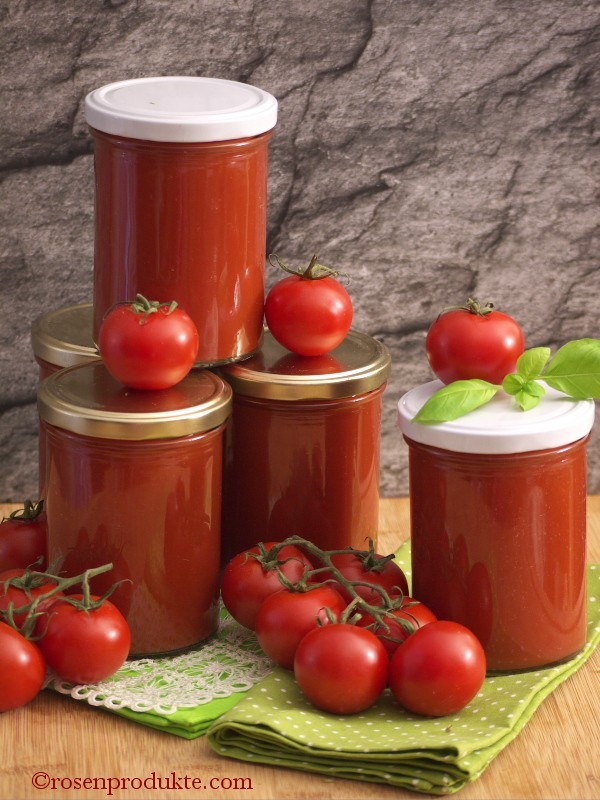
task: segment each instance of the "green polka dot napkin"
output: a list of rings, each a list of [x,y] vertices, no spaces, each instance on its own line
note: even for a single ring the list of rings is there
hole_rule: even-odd
[[[423,718],[405,712],[387,691],[376,706],[359,715],[339,716],[319,712],[303,697],[290,672],[278,669],[249,691],[234,708],[224,714],[207,730],[208,741],[215,751],[227,757],[314,772],[336,777],[384,783],[430,794],[445,794],[455,792],[478,777],[500,751],[516,737],[544,699],[583,664],[600,640],[600,565],[588,567],[588,588],[589,632],[587,645],[579,655],[563,665],[524,673],[489,677],[476,698],[458,714],[437,719]]]

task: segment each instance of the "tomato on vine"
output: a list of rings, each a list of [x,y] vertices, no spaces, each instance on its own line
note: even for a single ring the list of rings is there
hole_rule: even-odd
[[[46,594],[56,588],[57,581],[51,576],[24,568],[16,568],[0,572],[0,618],[7,617],[11,606],[13,610],[12,614],[14,623],[19,627],[23,624],[28,614],[28,607],[34,602],[44,598]]]
[[[398,647],[390,663],[389,685],[392,692],[400,704],[409,711],[422,715],[436,717],[454,713],[465,707],[481,689],[486,673],[486,659],[484,650],[476,636],[468,629],[458,623],[447,621],[434,621],[419,629]]]
[[[388,654],[380,640],[367,629],[344,623],[336,623],[313,629],[300,642],[296,650],[294,661],[294,674],[300,688],[313,705],[324,711],[335,714],[353,714],[367,709],[376,702],[386,688],[389,668]]]
[[[493,308],[492,304],[481,305],[470,297],[465,307],[454,308],[443,311],[431,325],[426,338],[426,352],[432,371],[445,385],[460,380],[477,379],[484,380],[495,385],[501,385],[505,376],[516,371],[517,361],[524,351],[524,336],[521,328],[514,318]]]
[[[292,670],[296,649],[304,636],[319,625],[327,625],[329,621],[329,611],[336,620],[347,606],[338,591],[326,585],[310,588],[306,591],[291,591],[284,589],[268,596],[260,606],[256,619],[255,628],[258,641],[265,654],[282,667]]]
[[[299,581],[312,566],[311,562],[300,549],[292,545],[283,546],[274,558],[269,558],[269,551],[280,543],[274,542],[262,543],[239,554],[229,561],[224,570],[221,583],[221,594],[224,605],[235,620],[249,629],[255,628],[257,614],[262,603],[268,596],[284,588],[278,570],[292,583]]]
[[[277,341],[290,351],[303,356],[322,356],[333,350],[343,341],[351,326],[353,315],[352,301],[347,291],[336,278],[340,273],[319,263],[314,255],[305,271],[294,271],[281,262],[277,256],[273,256],[280,267],[290,274],[272,287],[267,296],[265,306],[265,318],[270,331]]]
[[[383,605],[385,595],[376,588],[380,587],[391,599],[408,593],[408,583],[403,571],[395,561],[393,555],[382,556],[375,553],[372,542],[368,551],[357,550],[345,553],[338,553],[331,555],[331,563],[341,574],[348,581],[352,582],[355,593],[369,603],[373,605]],[[353,597],[348,590],[338,582],[331,583],[349,603]],[[336,582],[335,573],[326,571],[315,576],[321,581],[328,579]]]
[[[118,381],[131,388],[151,390],[165,389],[175,385],[185,377],[194,365],[199,350],[199,334],[194,321],[176,302],[166,303],[150,301],[138,294],[134,302],[120,304],[111,309],[104,318],[100,329],[98,343],[100,354],[108,370]]]
[[[47,527],[43,501],[35,502],[27,500],[23,507],[14,511],[0,523],[0,571],[18,568],[25,568],[35,563],[41,569],[45,568],[47,555],[46,534]]]
[[[382,622],[377,621],[372,615],[359,609],[360,617],[356,624],[360,627],[367,627],[381,640],[390,658],[394,654],[399,645],[417,630],[425,625],[437,620],[437,616],[424,604],[406,595],[402,599],[400,606],[389,611],[383,615]]]
[[[13,628],[4,622],[0,622],[0,713],[23,706],[31,701],[43,688],[46,672],[46,664],[38,647]]]
[[[129,654],[131,639],[130,629],[125,619],[116,606],[106,599],[84,593],[57,598],[38,621],[39,640],[38,646],[48,665],[61,679],[76,684],[85,684],[100,681],[114,674],[123,664]]]

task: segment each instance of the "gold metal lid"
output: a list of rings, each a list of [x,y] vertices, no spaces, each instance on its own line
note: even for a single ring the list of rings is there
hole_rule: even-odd
[[[230,384],[235,393],[254,397],[283,400],[332,399],[355,396],[377,389],[386,382],[390,372],[391,358],[389,351],[382,343],[366,334],[351,330],[343,342],[329,354],[318,357],[307,357],[293,354],[277,342],[269,331],[265,329],[262,347],[253,357],[238,363],[221,367],[218,371]]]
[[[99,359],[99,354],[92,337],[93,321],[93,305],[90,303],[64,307],[41,316],[34,321],[31,328],[31,340],[34,353],[37,358],[61,368],[83,364]]]
[[[165,390],[146,391],[127,388],[113,378],[101,361],[60,370],[42,381],[38,390],[38,407],[40,418],[57,427],[92,437],[127,440],[141,440],[179,437],[210,430],[224,423],[230,414],[232,392],[229,386],[217,375],[206,370],[193,370],[175,386]]]

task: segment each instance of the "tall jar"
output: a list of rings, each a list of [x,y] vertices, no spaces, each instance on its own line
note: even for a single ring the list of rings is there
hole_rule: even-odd
[[[219,370],[233,389],[232,421],[226,435],[223,519],[223,553],[227,559],[260,541],[277,540],[293,535],[305,537],[324,549],[367,548],[369,537],[376,541],[378,527],[380,442],[382,398],[390,368],[390,354],[380,342],[362,333],[351,331],[341,345],[325,357],[297,357],[279,345],[266,330],[262,347],[252,359]]]
[[[92,336],[93,307],[91,303],[63,307],[47,313],[35,319],[31,327],[31,342],[34,355],[39,368],[39,378],[40,382],[53,373],[64,368],[98,361],[100,357]],[[39,496],[43,497],[45,493],[45,438],[41,429],[38,436]]]
[[[38,391],[38,405],[46,446],[48,557],[67,577],[110,562],[114,569],[93,579],[92,590],[100,594],[116,581],[124,581],[110,598],[124,614],[131,628],[133,655],[151,655],[176,652],[189,647],[211,635],[217,628],[220,560],[220,526],[223,435],[232,400],[229,386],[209,371],[195,370],[173,388],[151,392],[127,389],[112,378],[101,362],[58,371],[43,381]]]
[[[277,118],[277,101],[266,91],[238,82],[202,77],[158,77],[122,81],[93,90],[86,98],[85,113],[94,141],[95,187],[94,332],[96,341],[103,316],[115,303],[133,299],[137,292],[159,302],[177,301],[195,321],[200,335],[199,365],[211,365],[245,358],[258,348],[262,333],[266,236],[268,144]]]
[[[423,404],[443,384],[434,381],[409,391],[399,402],[399,424],[408,445],[409,465],[413,594],[442,618],[457,621],[472,629],[485,648],[489,671],[516,671],[546,666],[568,659],[584,647],[586,635],[586,445],[594,420],[594,401],[574,401],[549,387],[540,404],[529,412],[519,410],[513,398],[499,393],[490,403],[454,421],[425,426],[411,421]]]

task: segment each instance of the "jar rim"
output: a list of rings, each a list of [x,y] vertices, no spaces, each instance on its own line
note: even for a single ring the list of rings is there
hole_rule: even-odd
[[[234,393],[259,398],[290,401],[299,400],[324,400],[348,397],[367,393],[381,387],[389,378],[391,363],[391,354],[384,344],[367,334],[351,329],[343,342],[328,354],[316,357],[300,356],[292,353],[277,342],[269,330],[265,328],[261,347],[255,355],[248,359],[218,368],[220,373],[231,386]]]
[[[576,400],[546,385],[546,394],[537,406],[525,412],[518,407],[513,397],[500,390],[489,403],[455,420],[436,424],[420,424],[412,420],[427,400],[444,385],[441,381],[435,380],[413,388],[402,396],[398,403],[397,421],[402,433],[413,441],[451,451],[478,454],[507,454],[550,449],[574,442],[588,435],[594,423],[595,405],[593,400]]]
[[[181,381],[170,389],[156,390],[128,389],[113,378],[101,361],[67,368],[54,373],[41,382],[38,391],[38,409],[40,418],[53,426],[90,437],[129,440],[142,440],[180,437],[211,430],[223,424],[230,415],[232,394],[229,386],[215,374],[207,370],[194,369]]]

